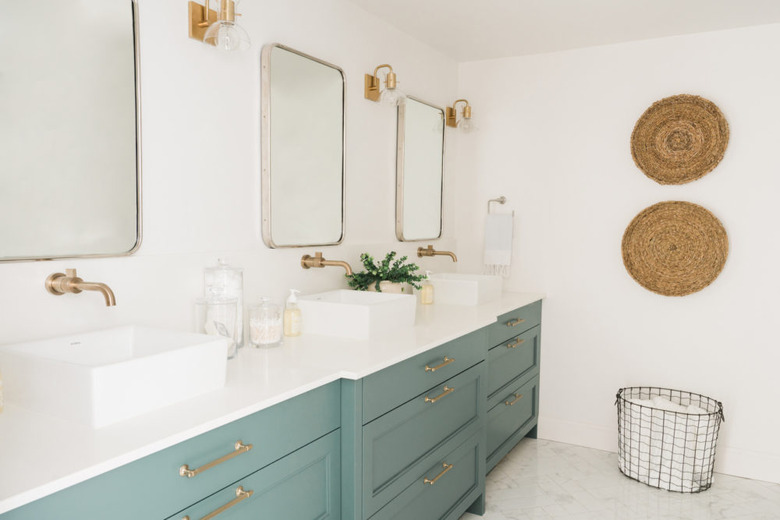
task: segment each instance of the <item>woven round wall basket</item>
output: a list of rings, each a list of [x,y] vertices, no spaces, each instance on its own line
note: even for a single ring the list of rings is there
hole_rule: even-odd
[[[622,241],[622,254],[625,267],[634,280],[650,291],[667,296],[684,296],[701,290],[713,282],[722,271],[728,255],[728,236],[722,224],[711,212],[695,204],[678,201],[666,201],[646,208],[635,217],[626,229]]]
[[[690,95],[678,95],[659,100],[649,107],[636,123],[631,138],[631,152],[635,163],[646,175],[660,184],[668,185],[684,184],[700,178],[715,168],[723,158],[729,139],[729,126],[724,116],[715,104],[702,97]]]

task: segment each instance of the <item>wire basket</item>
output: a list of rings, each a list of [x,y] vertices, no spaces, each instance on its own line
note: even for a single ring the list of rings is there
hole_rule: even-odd
[[[620,471],[628,477],[651,486],[666,490],[687,493],[696,493],[709,489],[712,483],[715,452],[720,423],[724,420],[722,403],[703,395],[671,389],[651,387],[630,387],[618,390],[616,397],[618,420],[618,462]]]

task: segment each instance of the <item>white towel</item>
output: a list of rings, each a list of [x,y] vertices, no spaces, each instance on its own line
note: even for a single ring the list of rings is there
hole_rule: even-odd
[[[487,274],[498,275],[505,277],[509,277],[512,249],[513,227],[513,214],[491,213],[486,216],[485,227],[484,258],[484,269]]]

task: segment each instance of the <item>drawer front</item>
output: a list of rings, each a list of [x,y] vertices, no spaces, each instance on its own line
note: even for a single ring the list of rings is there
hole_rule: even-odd
[[[368,517],[408,486],[449,448],[445,444],[460,435],[465,438],[482,428],[485,411],[485,395],[484,390],[485,364],[481,363],[474,367],[416,397],[404,405],[363,427],[363,490],[364,516]]]
[[[111,511],[111,520],[161,519],[165,518],[208,495],[276,460],[319,437],[338,428],[340,424],[340,383],[337,381],[181,443],[44,498],[0,516],[1,520],[80,520],[96,518],[107,518],[106,511]],[[187,464],[192,470],[234,453],[235,456],[191,478],[182,477],[179,473],[181,466]],[[235,443],[239,440],[254,445],[250,451],[235,452]]]
[[[493,347],[541,323],[541,300],[530,304],[498,317],[496,322],[488,327],[489,331],[489,346]]]
[[[340,431],[335,431],[220,491],[170,518],[169,520],[199,520],[220,509],[219,518],[234,520],[255,520],[261,518],[292,520],[340,520]]]
[[[494,347],[488,353],[488,410],[500,400],[501,400],[511,384],[519,378],[526,379],[539,370],[540,343],[540,327],[537,326]]]
[[[363,384],[363,425],[425,391],[485,359],[487,353],[486,330],[480,329],[376,373],[366,377]]]
[[[484,468],[482,464],[484,454],[478,434],[416,475],[414,482],[375,515],[370,520],[457,520],[477,497],[484,492]]]
[[[487,415],[487,441],[488,471],[492,468],[537,422],[538,414],[538,390],[539,378],[537,377],[504,395],[501,402],[491,409]]]

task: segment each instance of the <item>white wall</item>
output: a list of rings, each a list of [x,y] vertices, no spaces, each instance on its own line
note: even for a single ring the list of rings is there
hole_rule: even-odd
[[[460,177],[469,177],[476,195],[458,218],[465,234],[479,240],[486,199],[505,194],[518,217],[511,288],[540,287],[549,295],[544,305],[540,437],[611,450],[616,450],[615,390],[625,386],[661,386],[699,392],[723,401],[727,421],[721,429],[716,470],[780,483],[780,451],[778,414],[780,352],[775,324],[780,308],[775,292],[780,285],[780,242],[776,228],[780,220],[780,157],[777,152],[780,139],[780,71],[773,64],[780,53],[780,24],[761,27],[669,38],[542,55],[460,64],[459,95],[470,100],[481,131],[470,135],[459,153]],[[721,276],[704,291],[681,298],[659,296],[640,287],[625,271],[620,253],[623,229],[641,209],[663,200],[685,200],[705,206],[722,221],[730,237],[730,255]],[[653,101],[678,93],[699,94],[717,103],[730,123],[731,137],[725,158],[713,172],[693,183],[676,187],[662,186],[644,176],[631,159],[629,142],[634,123]],[[478,267],[479,254],[461,255],[464,271]]]
[[[392,63],[405,91],[442,106],[456,98],[457,64],[349,3],[339,0],[274,0],[242,2],[240,22],[252,37],[252,50],[232,54],[222,53],[187,37],[187,1],[139,0],[142,96],[144,241],[138,254],[122,258],[0,264],[0,344],[120,324],[133,323],[187,330],[192,327],[192,299],[202,293],[203,269],[221,257],[245,269],[245,293],[248,301],[267,295],[282,303],[291,286],[308,292],[346,286],[342,270],[335,268],[302,270],[299,257],[316,249],[267,250],[260,239],[260,127],[260,49],[265,43],[278,42],[343,67],[347,79],[346,238],[341,246],[322,248],[325,258],[345,259],[357,268],[359,255],[364,249],[380,256],[392,249],[412,255],[419,243],[399,244],[394,238],[395,110],[363,99],[363,75],[382,63]],[[43,289],[46,275],[74,266],[85,280],[107,282],[116,293],[118,307],[106,308],[99,294],[52,296]],[[436,243],[443,248],[456,247],[450,195],[445,201],[444,238]],[[440,258],[420,260],[419,264],[438,270],[453,269]],[[457,188],[455,177],[448,179],[448,194]]]

